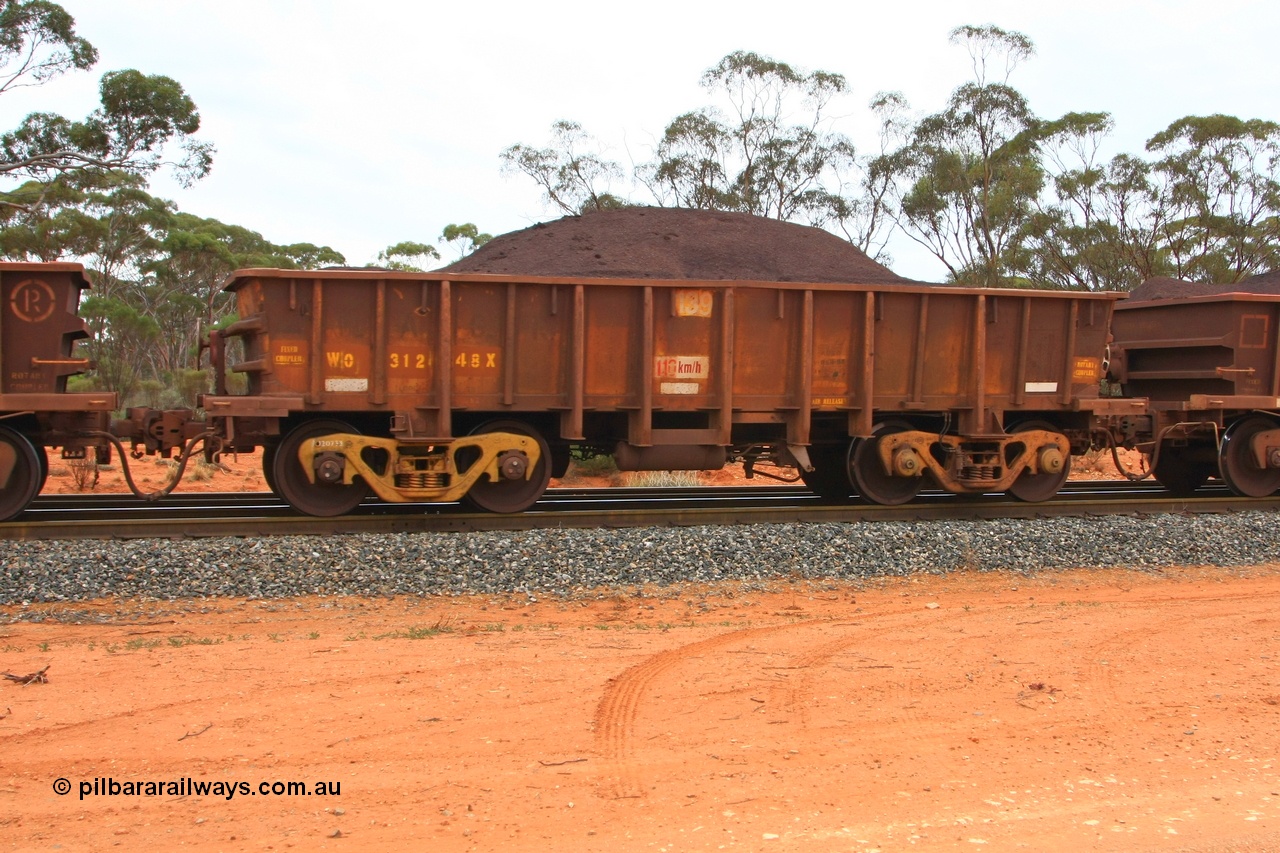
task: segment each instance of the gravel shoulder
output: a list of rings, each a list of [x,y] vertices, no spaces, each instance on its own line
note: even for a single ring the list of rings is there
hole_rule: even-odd
[[[1232,567],[1262,565],[1275,560],[1278,539],[1272,512],[1242,512],[1218,514],[859,523],[769,524],[729,527],[551,529],[511,532],[270,537],[261,539],[217,538],[165,541],[0,541],[0,605],[35,605],[116,597],[144,602],[227,596],[270,599],[304,595],[515,595],[529,598],[587,599],[688,582],[734,582],[760,586],[796,579],[837,582],[967,571],[1039,572],[1076,568],[1161,569],[1185,565]],[[40,611],[19,608],[12,618],[39,618]]]

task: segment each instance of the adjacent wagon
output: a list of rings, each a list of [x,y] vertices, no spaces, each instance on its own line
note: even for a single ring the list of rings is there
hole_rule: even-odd
[[[101,460],[109,459],[110,446],[104,438],[111,412],[118,406],[115,393],[67,393],[67,378],[88,368],[88,360],[72,354],[75,341],[87,337],[86,326],[77,313],[81,292],[89,287],[82,265],[70,263],[22,263],[0,262],[0,521],[19,514],[39,492],[49,470],[47,448],[61,448],[63,458],[84,458],[93,447]]]
[[[1115,315],[1112,372],[1127,394],[1149,398],[1147,422],[1139,431],[1151,437],[1149,446],[1156,478],[1170,490],[1189,495],[1212,476],[1219,476],[1238,495],[1262,497],[1280,490],[1280,349],[1277,345],[1277,330],[1280,325],[1280,293],[1221,292],[1164,299],[1143,299],[1122,303]]]

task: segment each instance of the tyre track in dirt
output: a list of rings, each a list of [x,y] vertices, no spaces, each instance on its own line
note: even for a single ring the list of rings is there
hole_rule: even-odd
[[[642,797],[644,789],[634,759],[633,743],[636,735],[636,720],[645,700],[657,681],[683,662],[757,639],[813,628],[879,628],[878,618],[909,619],[917,615],[914,608],[895,609],[890,612],[870,615],[862,621],[833,623],[828,621],[806,620],[782,625],[743,629],[659,653],[629,668],[609,682],[598,704],[594,719],[596,750],[604,762],[600,782],[601,794],[609,798]],[[827,667],[832,660],[858,644],[863,634],[859,634],[827,641],[792,658],[784,665],[769,667],[774,673],[783,670],[800,672],[798,680],[786,675],[782,682],[767,687],[769,694],[781,693],[783,698],[779,703],[787,717],[798,717],[807,729],[807,709],[801,698],[812,685],[814,668]],[[919,716],[906,705],[908,722],[919,722]],[[910,693],[910,684],[899,684],[902,692]]]
[[[1093,685],[1099,690],[1100,708],[1107,723],[1116,720],[1118,716],[1111,710],[1118,705],[1132,706],[1132,695],[1143,687],[1138,683],[1146,674],[1140,669],[1145,647],[1159,648],[1163,645],[1171,654],[1178,654],[1189,645],[1212,644],[1214,630],[1205,622],[1226,623],[1246,618],[1247,614],[1264,615],[1276,610],[1256,596],[1230,596],[1215,595],[1190,599],[1182,605],[1196,612],[1170,613],[1165,607],[1157,629],[1122,630],[1113,632],[1101,640],[1087,645],[1080,655],[1081,675],[1089,680],[1083,686]],[[1141,599],[1115,605],[1125,610],[1149,610],[1165,604],[1157,599]],[[1209,617],[1198,611],[1210,607],[1219,608],[1226,603],[1237,603],[1242,609],[1231,614]],[[1172,638],[1162,645],[1159,638]]]
[[[604,763],[599,784],[602,795],[614,799],[643,796],[643,790],[633,758],[633,745],[637,715],[653,682],[681,663],[700,656],[759,638],[766,637],[815,623],[808,621],[802,622],[737,630],[656,654],[630,667],[608,682],[594,714],[595,746]]]
[[[790,668],[798,671],[798,676],[785,685],[783,703],[788,714],[799,721],[800,725],[807,729],[811,724],[810,704],[807,700],[814,695],[813,686],[824,670],[828,669],[836,658],[849,652],[863,642],[867,631],[892,632],[907,629],[918,631],[920,627],[915,621],[919,612],[912,610],[873,615],[862,621],[839,623],[831,627],[851,629],[850,635],[825,642],[793,658]],[[861,658],[862,663],[856,668],[895,669],[900,665],[882,663],[870,658]],[[940,614],[941,619],[930,628],[940,628],[956,620],[947,614]],[[903,682],[901,692],[907,695],[911,693],[909,682]],[[907,714],[913,722],[918,722],[918,715]],[[907,624],[897,624],[905,618]]]
[[[805,730],[811,726],[806,698],[812,694],[815,679],[834,659],[856,647],[865,636],[865,630],[883,631],[918,630],[919,604],[914,604],[862,616],[857,622],[842,621],[806,620],[780,625],[738,630],[660,653],[634,665],[609,682],[597,706],[594,721],[596,750],[603,762],[599,789],[606,798],[631,798],[645,795],[633,754],[637,715],[657,681],[683,662],[756,639],[813,628],[856,629],[852,635],[829,640],[791,657],[787,663],[768,668],[776,674],[784,669],[788,674],[780,682],[767,687],[768,693],[782,696],[778,703],[787,718],[797,718]],[[895,705],[901,713],[899,737],[909,739],[924,721],[917,707],[908,700]],[[963,614],[938,613],[944,618],[934,624],[941,628],[965,618]],[[912,691],[909,679],[891,685],[898,695],[909,697]],[[901,665],[870,662],[868,667],[898,669]]]

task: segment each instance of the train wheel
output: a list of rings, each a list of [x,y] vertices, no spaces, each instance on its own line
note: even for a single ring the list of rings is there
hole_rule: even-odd
[[[268,488],[272,493],[279,494],[275,479],[274,465],[277,454],[277,445],[263,446],[261,454],[261,463],[264,480]]]
[[[879,439],[884,436],[913,429],[908,423],[897,421],[889,421],[875,426],[873,437],[856,440],[849,451],[848,466],[852,480],[859,493],[874,503],[885,505],[898,505],[908,502],[918,494],[925,482],[925,477],[899,477],[886,473],[879,454]]]
[[[1025,502],[1041,502],[1052,499],[1061,489],[1069,477],[1071,460],[1069,454],[1063,461],[1063,466],[1061,472],[1033,474],[1024,471],[1007,490],[1008,495]],[[1013,433],[1033,430],[1056,431],[1053,425],[1039,421],[1032,421],[1014,426]]]
[[[1166,445],[1161,447],[1154,471],[1154,478],[1167,490],[1177,497],[1192,496],[1209,478],[1213,472],[1212,467],[1203,462],[1194,461],[1188,458],[1181,450]]]
[[[497,432],[507,432],[533,437],[538,443],[542,455],[527,480],[524,476],[494,481],[483,478],[474,484],[465,496],[464,501],[479,509],[502,514],[519,513],[531,507],[544,493],[549,483],[551,458],[548,444],[536,430],[524,423],[512,420],[498,420],[483,424],[472,431],[473,435]]]
[[[49,475],[50,467],[47,451],[43,445],[32,445],[35,451],[39,462],[40,479],[36,492],[38,494],[42,491]]]
[[[303,442],[309,439],[332,433],[358,433],[352,426],[337,420],[320,419],[306,422],[292,430],[277,446],[272,461],[272,476],[268,482],[274,482],[274,490],[295,509],[305,514],[322,517],[338,516],[351,512],[368,493],[368,485],[361,479],[349,485],[309,481],[298,458],[298,451]]]
[[[848,451],[844,446],[830,447],[811,446],[809,452],[810,458],[815,470],[811,472],[800,471],[800,476],[806,487],[824,499],[833,500],[845,500],[854,494],[854,487],[849,478]]]
[[[1276,428],[1274,422],[1264,417],[1253,416],[1242,419],[1231,425],[1224,433],[1219,450],[1219,466],[1222,479],[1236,495],[1251,497],[1267,497],[1280,489],[1280,469],[1258,467],[1249,444],[1252,437],[1258,433]]]
[[[40,489],[43,479],[43,471],[39,455],[34,445],[23,435],[7,427],[0,427],[0,471],[8,471],[7,477],[0,484],[0,521],[8,521],[24,511]]]

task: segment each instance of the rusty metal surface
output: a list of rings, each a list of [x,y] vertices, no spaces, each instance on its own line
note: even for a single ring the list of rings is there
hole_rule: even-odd
[[[0,393],[0,411],[69,412],[113,412],[117,407],[117,395],[113,392],[85,392],[68,394],[48,393]]]
[[[90,286],[79,264],[33,264],[0,262],[0,382],[0,393],[34,395],[65,392],[66,376],[84,371],[87,360],[74,357],[72,351],[75,341],[88,336],[84,322],[76,315],[81,292]]]
[[[1121,304],[1114,318],[1113,372],[1130,396],[1150,397],[1155,409],[1202,410],[1242,410],[1280,407],[1280,350],[1277,346],[1277,325],[1280,320],[1280,295],[1232,293],[1211,296]]]
[[[90,362],[74,353],[75,342],[89,336],[84,322],[77,313],[82,291],[91,287],[82,265],[71,263],[30,263],[0,262],[0,412],[83,412],[106,413],[118,407],[117,395],[110,392],[65,394],[66,377],[85,371]]]
[[[604,414],[611,436],[636,445],[730,445],[747,426],[793,444],[807,444],[814,416],[837,417],[851,435],[868,435],[882,414],[942,413],[963,433],[993,432],[1018,412],[1072,412],[1096,393],[1114,294],[758,282],[568,279],[350,271],[241,270],[227,285],[237,295],[245,356],[234,368],[248,375],[250,395],[267,399],[303,398],[306,412],[403,413],[402,435],[423,439],[452,437],[459,413],[554,413],[553,439],[598,439]]]
[[[90,286],[81,265],[68,263],[43,264],[0,262],[0,420],[4,421],[6,451],[0,461],[0,517],[9,517],[21,511],[37,492],[49,465],[44,447],[61,447],[66,458],[84,458],[88,447],[102,444],[89,434],[105,428],[117,403],[117,394],[108,392],[66,394],[67,377],[84,371],[90,363],[74,353],[75,342],[88,336],[85,324],[77,314],[81,293]],[[104,450],[99,459],[110,458]]]

